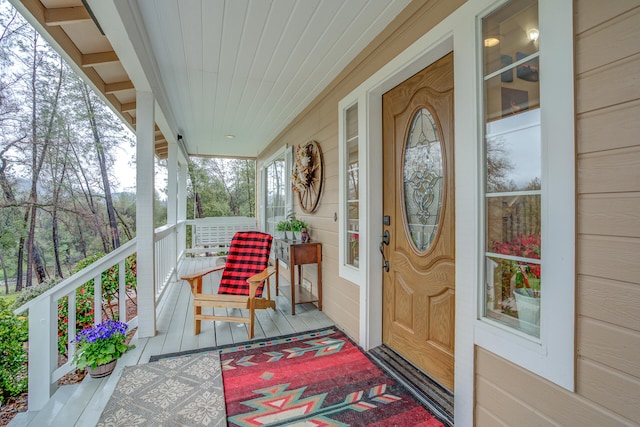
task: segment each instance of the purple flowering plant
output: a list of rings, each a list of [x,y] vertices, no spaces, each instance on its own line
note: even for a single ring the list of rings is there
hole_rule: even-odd
[[[102,323],[83,330],[78,333],[75,339],[77,347],[76,352],[73,359],[78,369],[83,369],[88,366],[93,369],[100,365],[106,364],[121,357],[128,349],[135,347],[125,344],[128,324],[110,319]]]

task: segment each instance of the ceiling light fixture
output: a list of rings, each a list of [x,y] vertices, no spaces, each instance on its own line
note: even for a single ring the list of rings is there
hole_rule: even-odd
[[[236,136],[232,134],[229,134],[225,135],[225,138],[230,139],[234,139],[235,137]]]
[[[534,28],[533,28],[528,31],[528,37],[530,41],[534,41],[538,40],[540,33],[538,29]]]
[[[484,46],[487,47],[492,47],[497,46],[500,42],[500,40],[496,37],[488,37],[484,39]]]

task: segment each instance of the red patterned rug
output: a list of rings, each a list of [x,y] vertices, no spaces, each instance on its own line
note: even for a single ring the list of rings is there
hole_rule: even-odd
[[[243,345],[220,349],[228,425],[233,426],[278,426],[282,425],[317,426],[444,426],[436,418],[410,396],[405,388],[390,378],[379,368],[340,331],[333,327],[303,334],[275,339],[249,342]]]

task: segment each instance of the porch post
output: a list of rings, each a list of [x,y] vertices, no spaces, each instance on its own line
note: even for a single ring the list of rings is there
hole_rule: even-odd
[[[139,337],[151,337],[156,335],[155,289],[156,281],[155,274],[154,215],[154,147],[155,125],[154,111],[155,103],[153,94],[149,92],[136,91],[136,118],[137,162],[136,211],[137,260],[138,328]]]
[[[177,176],[178,152],[178,148],[177,144],[169,143],[168,146],[168,162],[167,166],[168,180],[167,203],[167,224],[172,225],[176,224],[178,203],[177,202],[177,195],[178,191],[177,184],[178,177]]]
[[[187,176],[188,168],[187,159],[182,159],[179,165],[177,204],[177,220],[182,221],[186,220],[187,200]],[[179,228],[178,237],[178,256],[186,250],[186,225],[184,224]]]

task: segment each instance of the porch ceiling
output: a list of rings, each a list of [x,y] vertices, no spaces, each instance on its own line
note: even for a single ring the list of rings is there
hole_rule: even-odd
[[[212,156],[255,157],[342,71],[355,56],[397,16],[410,0],[124,0],[87,0],[94,22],[81,0],[11,0],[50,40],[103,95],[113,108],[131,127],[135,128],[135,90],[153,90],[157,100],[157,155],[166,157],[167,143],[175,143],[177,134],[184,135],[183,142],[189,155]],[[97,21],[106,36],[95,27]]]

